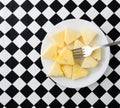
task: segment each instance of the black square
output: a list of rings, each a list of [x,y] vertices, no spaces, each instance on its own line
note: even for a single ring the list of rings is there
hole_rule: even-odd
[[[84,0],[79,6],[80,10],[81,9],[85,12],[87,12],[91,7],[90,3],[88,1]]]
[[[103,2],[99,0],[99,1],[95,3],[93,7],[99,12],[101,12],[106,6]]]
[[[4,20],[0,15],[0,25]]]
[[[47,78],[45,74],[41,71],[34,77],[41,83],[43,83]]]
[[[35,105],[36,108],[40,108],[42,105],[42,108],[46,108],[47,106],[48,105],[44,102],[46,101],[43,101],[41,98]]]
[[[27,57],[25,57],[21,62],[22,65],[27,69],[34,63]]]
[[[9,16],[6,20],[11,26],[13,26],[20,20],[13,14]]]
[[[100,85],[96,87],[93,91],[94,94],[96,94],[96,96],[100,98],[103,94],[105,94],[106,91],[100,86]]]
[[[26,42],[20,49],[27,55],[28,54],[33,50],[33,48],[30,44]]]
[[[114,14],[107,20],[114,26],[117,25],[119,23],[120,19],[119,17]]]
[[[81,108],[90,108],[91,107],[90,103],[86,100],[83,100],[78,106]]]
[[[108,76],[108,79],[113,83],[115,83],[119,80],[120,76],[114,71]]]
[[[26,26],[30,25],[33,20],[27,13],[21,20],[23,24],[27,25]]]
[[[42,41],[46,35],[47,34],[45,30],[41,28],[41,29],[35,34],[38,38],[39,39]]]
[[[20,6],[13,0],[7,4],[6,7],[12,12],[13,12]]]
[[[47,90],[44,86],[40,85],[35,91],[37,94],[38,95],[42,98],[48,91]]]
[[[41,26],[42,26],[49,20],[42,14],[38,16],[35,21]]]
[[[2,31],[0,31],[0,38],[4,35]]]
[[[100,100],[99,100],[92,106],[95,108],[105,108],[106,105]]]
[[[91,90],[87,87],[83,87],[85,88],[82,88],[78,91],[84,98],[88,96],[91,92]]]
[[[0,44],[0,52],[4,49]]]
[[[32,108],[33,104],[29,101],[26,99],[20,106],[23,108]]]
[[[49,6],[43,1],[45,0],[40,0],[40,1],[36,6],[37,9],[41,12],[42,12]]]
[[[5,49],[12,55],[19,49],[14,43],[10,43]]]
[[[0,11],[4,6],[0,1]]]
[[[12,85],[6,90],[6,92],[10,97],[14,97],[18,92],[18,89]]]
[[[0,81],[4,78],[0,73]]]
[[[63,20],[74,19],[76,18],[71,14],[70,14]]]
[[[85,14],[82,16],[81,15],[81,19],[82,19],[90,21],[92,20]]]
[[[97,82],[100,84],[102,82],[103,82],[106,77],[104,74]]]
[[[50,18],[51,23],[54,25],[55,25],[63,20],[56,14]]]
[[[114,28],[108,33],[108,36],[114,41],[118,38],[120,33]]]
[[[67,96],[71,97],[76,93],[76,89],[73,89],[67,88],[63,91],[65,92]]]
[[[65,108],[75,108],[76,106],[76,104],[70,99],[64,104]],[[85,108],[86,108],[86,107],[85,106]]]
[[[5,105],[6,107],[7,108],[17,108],[18,106],[18,104],[12,99]]]
[[[4,63],[4,62],[0,60],[0,65],[1,67]]]
[[[27,84],[23,89],[22,87],[21,93],[26,97],[28,97],[33,91]]]
[[[62,6],[60,2],[57,0],[55,0],[50,6],[53,10],[53,11],[57,12]]]
[[[113,100],[108,104],[108,108],[120,108],[120,105],[117,101]]]
[[[55,98],[58,97],[58,96],[62,91],[59,87],[55,85],[56,86],[52,87],[52,90],[51,88],[50,92]]]
[[[4,107],[2,103],[0,103],[0,108],[3,108]]]
[[[112,57],[109,63],[109,65],[113,68],[111,69],[115,69],[120,63],[118,59],[114,57]]]
[[[35,48],[36,51],[41,54],[41,48],[42,42],[39,43],[41,44],[38,44]]]
[[[111,96],[115,98],[120,92],[120,91],[117,87],[113,85],[108,91],[108,92]]]
[[[6,77],[7,80],[12,83],[16,81],[18,78],[19,77],[15,72],[11,71]]]
[[[25,0],[25,1],[21,6],[26,12],[30,11],[33,7],[33,5],[29,0]]]
[[[56,100],[52,101],[52,104],[51,102],[49,106],[52,108],[61,108],[62,104],[57,100],[55,99]]]
[[[32,37],[33,35],[33,34],[27,27],[21,34],[21,35],[26,41]]]
[[[34,63],[41,69],[43,69],[43,64],[42,66],[41,58],[40,58]]]
[[[96,16],[93,21],[99,26],[100,26],[106,21],[104,17],[103,16],[99,14],[99,15]]]
[[[113,0],[108,6],[114,13],[120,6],[120,4],[115,0]]]
[[[18,33],[15,29],[13,29],[13,28],[9,30],[6,34],[9,39],[13,41],[19,34]]]
[[[29,73],[31,72],[26,71],[21,75],[21,79],[25,82],[27,83],[34,77]]]
[[[70,12],[71,12],[78,6],[71,0],[70,0],[63,6]]]
[[[116,45],[115,46],[111,46],[110,49],[112,54],[115,55],[120,49],[120,47]]]
[[[0,95],[4,93],[4,92],[0,87]]]
[[[12,70],[18,63],[18,62],[15,58],[11,57],[6,63]]]

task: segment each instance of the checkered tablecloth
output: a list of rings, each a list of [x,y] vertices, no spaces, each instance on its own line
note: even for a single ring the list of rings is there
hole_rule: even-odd
[[[118,45],[111,47],[111,57],[108,68],[104,75],[96,82],[88,87],[83,88],[79,89],[72,89],[63,87],[56,84],[50,79],[46,77],[42,70],[43,68],[41,61],[40,49],[44,38],[48,30],[58,23],[64,20],[76,18],[79,19],[84,19],[92,22],[99,26],[102,31],[103,31],[110,42],[120,40],[120,0],[0,0],[0,108],[62,108],[120,108],[120,45]]]

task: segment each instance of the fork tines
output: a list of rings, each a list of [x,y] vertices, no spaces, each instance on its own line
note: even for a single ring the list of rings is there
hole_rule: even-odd
[[[83,49],[81,48],[77,48],[72,50],[74,58],[80,58],[84,57]]]

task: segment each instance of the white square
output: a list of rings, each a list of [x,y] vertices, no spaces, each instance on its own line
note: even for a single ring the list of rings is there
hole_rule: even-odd
[[[1,37],[0,40],[0,45],[4,48],[6,48],[11,42],[11,40],[5,35]]]
[[[49,7],[47,7],[43,12],[42,14],[48,19],[49,19],[56,13]]]
[[[21,21],[18,21],[14,26],[13,28],[20,34],[26,27]]]
[[[0,59],[4,62],[5,62],[11,57],[10,53],[6,50],[4,48],[4,51],[3,49],[1,53],[0,51]]]
[[[99,0],[86,0],[92,5],[93,5]]]
[[[39,100],[40,98],[34,91],[28,98],[28,99],[34,106]]]
[[[28,27],[31,31],[34,35],[40,28],[40,27],[34,20]]]
[[[120,19],[120,8],[115,12],[115,16],[116,14]]]
[[[6,76],[8,75],[11,70],[6,64],[3,64],[0,68],[0,74],[5,77]]]
[[[27,70],[20,64],[19,64],[12,70],[19,76],[20,76]]]
[[[0,95],[0,103],[3,103],[1,104],[6,105],[11,99],[11,98],[8,94],[4,92],[4,93]]]
[[[16,50],[18,51],[14,53],[13,57],[19,62],[20,62],[24,59],[26,55],[19,49],[20,50]]]
[[[7,5],[10,1],[11,0],[0,0],[4,5]]]
[[[79,5],[85,0],[74,0],[73,2],[77,5]]]
[[[31,76],[35,76],[40,72],[40,68],[34,64],[32,64],[28,69],[28,71],[33,75]]]
[[[93,84],[89,86],[89,88],[92,92],[99,84],[97,82],[93,83]]]
[[[20,78],[19,78],[12,84],[19,90],[20,90],[27,84]]]
[[[78,105],[80,103],[84,100],[83,96],[80,96],[82,95],[78,92],[76,92],[71,98],[74,103]]]
[[[103,24],[102,25],[100,28],[107,34],[113,29],[113,26],[107,21]]]
[[[113,1],[111,0],[106,0],[102,1],[104,4],[108,5]]]
[[[33,7],[28,13],[34,20],[40,15],[40,11],[35,7]],[[36,0],[34,0],[34,1],[35,1]]]
[[[19,19],[23,18],[23,15],[24,17],[26,13],[22,7],[18,7],[14,12],[13,14]],[[23,1],[21,0],[20,0],[18,1]]]
[[[40,55],[36,50],[32,50],[28,55],[28,56],[34,63],[40,56]]]
[[[45,3],[49,5],[52,3],[53,3],[54,0],[44,0]],[[61,0],[63,1],[65,0]]]
[[[59,0],[59,1],[63,6],[70,0]]]
[[[0,88],[4,91],[6,91],[11,85],[11,84],[8,80],[4,78],[4,80],[3,78],[0,82]]]
[[[7,19],[12,13],[7,7],[3,7],[0,11],[0,14],[3,19]],[[4,0],[4,1],[5,1],[6,0]]]
[[[106,76],[106,77],[110,75],[113,70],[109,65],[104,75]]]
[[[41,42],[34,34],[28,41],[29,44],[34,48]]]
[[[120,64],[115,70],[117,73],[118,74],[120,75],[119,69],[120,71]]]
[[[99,14],[97,10],[93,7],[91,7],[86,13],[92,20]]]
[[[86,98],[86,99],[92,106],[98,99],[98,98],[92,91]]]
[[[62,7],[57,13],[57,15],[63,19],[64,19],[69,15],[69,11],[64,7]]]
[[[108,19],[111,15],[112,17],[113,12],[107,7],[106,7],[102,10],[101,15],[106,19]]]
[[[43,101],[47,103],[48,106],[55,98],[50,92],[47,92],[42,98]]]
[[[41,1],[39,0],[30,0],[30,2],[34,5],[35,5],[39,2]]]
[[[38,82],[39,81],[34,78],[30,80],[28,84],[29,88],[30,86],[32,90],[36,90],[40,85],[40,83]]]
[[[19,36],[16,37],[13,42],[15,43],[18,48],[21,48],[24,44],[26,42],[24,38],[23,37],[19,35]]]
[[[115,99],[120,105],[120,94],[118,94],[115,98]]]
[[[120,33],[120,22],[115,26],[115,30],[116,28]]]
[[[106,105],[108,105],[113,99],[113,97],[109,94],[107,92],[100,98],[102,102]]]
[[[120,61],[120,51],[118,51],[116,55],[115,53],[115,57]]]
[[[116,87],[119,88],[120,88],[120,78],[115,84]]]
[[[106,91],[110,89],[113,85],[113,84],[107,77],[104,81],[103,80],[101,84],[100,84]]]
[[[21,105],[20,104],[27,98],[20,92],[18,92],[13,98],[14,101],[18,103],[17,104]]]

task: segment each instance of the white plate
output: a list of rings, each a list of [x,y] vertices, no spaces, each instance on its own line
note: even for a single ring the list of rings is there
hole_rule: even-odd
[[[110,57],[110,51],[109,47],[102,49],[102,60],[100,61],[98,66],[92,69],[89,69],[89,75],[83,78],[77,80],[67,79],[69,78],[57,77],[51,77],[55,82],[66,87],[73,88],[80,88],[91,85],[92,84],[98,80],[104,73],[106,70],[107,69]],[[75,30],[79,30],[85,28],[89,28],[98,33],[98,35],[96,39],[94,41],[95,43],[102,44],[108,43],[108,41],[104,34],[99,28],[99,27],[94,24],[91,22],[85,21],[87,20],[75,19],[70,19],[72,20],[68,20],[60,22],[60,23],[53,27],[53,29],[48,32],[42,43],[41,52],[42,53],[51,43],[50,35],[67,27],[77,29]],[[43,58],[41,58],[43,66],[43,71],[46,75],[48,73],[50,69],[53,62],[47,59]]]

